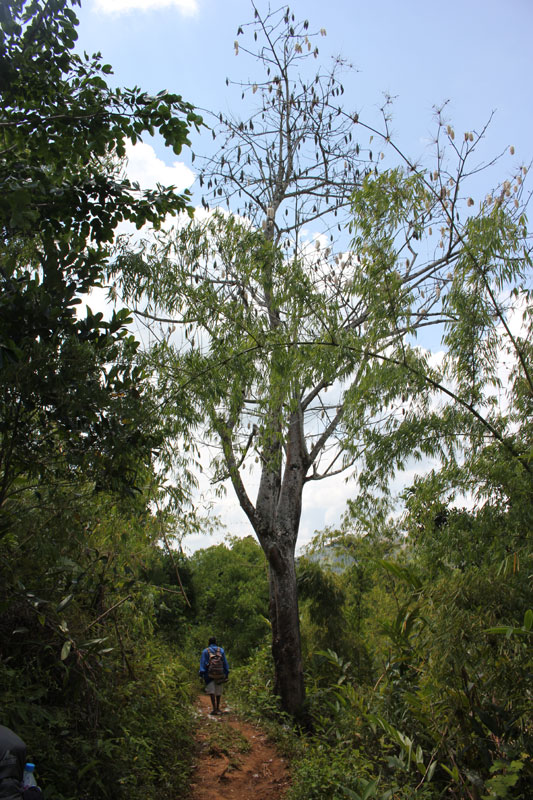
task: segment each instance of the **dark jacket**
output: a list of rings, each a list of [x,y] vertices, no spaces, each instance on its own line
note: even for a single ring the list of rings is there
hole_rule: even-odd
[[[27,749],[25,743],[13,731],[6,727],[0,725],[0,800],[19,800],[23,797],[22,782],[22,778],[26,759]]]

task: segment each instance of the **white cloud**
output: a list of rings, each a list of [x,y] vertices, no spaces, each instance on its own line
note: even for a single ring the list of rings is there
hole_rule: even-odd
[[[118,14],[134,10],[148,11],[171,7],[175,7],[185,16],[192,16],[196,14],[199,8],[197,0],[96,0],[95,5],[95,10],[108,14]]]
[[[174,161],[171,167],[158,158],[152,146],[143,142],[132,143],[128,142],[126,146],[126,154],[128,162],[126,168],[127,177],[131,180],[139,183],[142,189],[155,188],[157,183],[167,186],[174,186],[178,192],[190,187],[194,181],[196,175],[182,162]]]
[[[177,192],[181,192],[192,185],[195,179],[195,174],[183,163],[175,160],[170,167],[157,156],[152,146],[143,142],[139,142],[134,145],[131,141],[126,141],[126,155],[127,161],[124,167],[124,172],[128,179],[139,184],[142,190],[154,189],[158,183],[164,186],[174,186]],[[84,317],[88,305],[94,313],[103,312],[105,319],[109,317],[114,306],[123,307],[124,303],[119,300],[117,305],[108,298],[108,288],[93,288],[88,296],[82,298],[83,302],[78,308],[78,315]],[[148,223],[139,232],[132,222],[122,221],[117,227],[115,234],[129,236],[132,243],[150,235],[151,227]],[[163,222],[163,227],[169,228],[176,224],[176,217],[169,214]],[[140,332],[134,325],[134,333],[140,337]]]

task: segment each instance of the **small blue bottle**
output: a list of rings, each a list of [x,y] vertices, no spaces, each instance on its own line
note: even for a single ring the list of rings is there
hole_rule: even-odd
[[[35,764],[30,762],[26,762],[24,769],[22,781],[23,789],[26,789],[30,787],[36,787],[37,785],[34,773]]]

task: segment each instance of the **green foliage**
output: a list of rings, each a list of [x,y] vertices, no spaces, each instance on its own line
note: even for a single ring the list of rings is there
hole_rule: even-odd
[[[310,699],[315,721],[315,735],[328,751],[340,742],[351,742],[363,752],[371,775],[381,774],[385,787],[395,785],[396,797],[409,797],[416,787],[417,796],[438,797],[446,786],[454,797],[470,797],[468,786],[475,792],[484,786],[489,798],[514,787],[510,796],[523,797],[532,778],[531,764],[522,754],[530,751],[532,733],[529,712],[531,698],[528,677],[532,663],[522,636],[527,633],[528,611],[521,612],[529,596],[528,576],[472,568],[424,583],[413,569],[397,561],[384,565],[397,584],[393,589],[402,598],[395,616],[382,620],[381,629],[390,641],[380,676],[373,688],[357,685],[350,664],[332,652],[326,654],[332,669],[329,690],[313,693]],[[526,613],[520,634],[513,636],[513,627],[486,627],[487,620],[505,619]],[[493,636],[508,629],[510,636]]]
[[[403,523],[408,536],[392,559],[382,563],[388,578],[364,587],[365,600],[377,611],[373,619],[365,610],[361,628],[378,677],[372,687],[357,683],[343,653],[328,653],[333,673],[328,687],[310,699],[320,736],[329,745],[335,737],[364,743],[368,760],[373,759],[373,776],[381,773],[400,796],[505,797],[526,797],[532,780],[531,763],[523,754],[531,751],[530,688],[531,659],[528,651],[531,623],[531,471],[530,467],[531,327],[531,244],[520,196],[525,169],[520,169],[461,223],[459,214],[461,167],[454,176],[440,154],[437,170],[426,173],[406,160],[406,169],[368,176],[354,195],[354,235],[363,266],[357,281],[367,300],[369,344],[377,361],[351,398],[355,408],[368,394],[375,417],[386,417],[386,424],[368,426],[362,486],[386,489],[387,479],[410,458],[431,455],[441,466],[418,480],[404,495],[406,511]],[[387,329],[409,330],[414,320],[413,307],[423,297],[422,317],[440,322],[446,355],[440,364],[403,341],[391,339],[388,353],[378,353],[376,345]],[[410,289],[400,268],[408,248],[407,271],[423,252],[419,244],[439,225],[443,260],[449,259],[446,275],[428,261],[416,264],[417,275],[432,275],[433,285]],[[454,148],[460,167],[465,164],[472,139],[465,134],[465,144]],[[503,363],[510,371],[509,393],[502,403]],[[402,404],[393,403],[404,370]],[[356,732],[343,722],[342,713],[359,722]],[[456,507],[457,496],[473,508]],[[446,130],[439,118],[439,137]],[[453,131],[446,134],[453,148]]]
[[[520,778],[520,773],[525,765],[526,761],[532,761],[525,752],[520,759],[513,760],[511,763],[503,761],[496,761],[492,766],[490,771],[494,775],[485,783],[489,793],[481,796],[483,800],[491,800],[491,798],[497,798],[520,797],[513,790]],[[520,796],[525,797],[522,793]]]
[[[3,156],[0,177],[1,194],[0,215],[3,233],[10,237],[38,230],[45,244],[44,256],[67,255],[66,244],[70,243],[71,271],[88,281],[95,266],[93,249],[84,250],[87,242],[109,242],[118,223],[126,218],[140,227],[147,221],[158,226],[166,213],[175,213],[186,208],[187,197],[162,188],[144,193],[109,168],[109,157],[123,158],[127,138],[134,143],[145,133],[160,132],[166,144],[178,154],[187,142],[189,124],[200,124],[201,120],[181,97],[165,92],[151,97],[137,88],[130,90],[110,89],[106,81],[112,67],[101,63],[101,56],[77,55],[74,50],[78,20],[71,7],[79,3],[61,0],[45,3],[16,0],[7,6],[0,22],[2,49],[2,132]]]
[[[268,579],[264,554],[254,538],[250,536],[243,539],[229,539],[227,544],[216,545],[196,552],[190,559],[188,565],[191,577],[197,626],[193,638],[196,649],[206,647],[209,636],[214,635],[224,647],[233,666],[244,662],[264,641],[269,632],[268,613]]]
[[[278,722],[284,718],[280,711],[279,700],[274,694],[274,668],[271,650],[266,642],[251,654],[246,664],[232,671],[230,688],[232,699],[250,716],[263,722]]]
[[[524,620],[521,627],[504,626],[488,629],[486,633],[503,633],[509,638],[514,635],[525,636],[529,636],[533,635],[533,609],[528,609],[524,615]]]
[[[439,111],[434,162],[429,167],[414,163],[393,145],[404,166],[368,174],[353,195],[353,242],[356,253],[361,253],[361,268],[356,277],[356,292],[367,300],[366,335],[346,348],[366,348],[368,364],[362,381],[350,397],[355,409],[364,403],[374,413],[362,435],[368,445],[364,449],[363,487],[373,484],[386,492],[388,480],[411,459],[425,455],[442,462],[449,471],[450,485],[459,491],[492,492],[498,481],[510,496],[512,482],[524,488],[524,478],[529,476],[529,431],[527,399],[532,389],[529,349],[531,318],[531,241],[527,226],[523,188],[527,167],[512,166],[512,176],[486,195],[474,212],[475,201],[468,197],[469,170],[467,166],[480,137],[467,132],[461,145]],[[432,350],[439,336],[444,357],[432,358],[413,339],[426,326],[433,326]],[[506,370],[511,371],[510,404],[501,402]],[[360,417],[354,417],[354,452],[361,453]],[[385,150],[390,142],[387,120],[382,136]],[[390,332],[386,351],[381,344]]]
[[[388,501],[368,504],[369,498],[361,494],[356,501],[351,502],[340,530],[327,529],[315,537],[308,551],[309,558],[316,559],[313,570],[334,586],[336,596],[324,597],[321,604],[322,618],[315,608],[316,599],[308,612],[309,602],[305,597],[309,587],[303,586],[302,634],[306,659],[305,665],[312,697],[337,680],[337,667],[331,659],[319,654],[318,650],[333,651],[342,664],[350,663],[350,677],[359,684],[373,684],[378,676],[375,671],[380,659],[379,652],[386,647],[383,631],[376,623],[376,608],[383,615],[392,610],[391,598],[383,571],[379,565],[379,556],[395,554],[397,531],[387,520]],[[307,560],[299,561],[306,566]]]
[[[134,507],[128,513],[103,492],[96,496],[81,483],[74,487],[54,488],[47,497],[44,488],[38,512],[30,512],[15,534],[4,537],[0,544],[0,664],[3,722],[22,736],[39,768],[39,779],[46,791],[60,800],[75,797],[107,798],[111,789],[114,797],[172,797],[181,776],[185,787],[191,748],[189,705],[191,690],[189,669],[183,666],[176,653],[154,638],[160,590],[144,580],[145,564],[152,554],[158,528],[148,514],[139,514]],[[166,762],[172,769],[170,785],[162,767]]]
[[[335,650],[339,650],[345,637],[344,626],[343,607],[345,598],[340,583],[332,571],[322,568],[319,562],[306,558],[299,558],[297,568],[297,576],[298,590],[301,612],[305,617],[305,622],[302,618],[302,637],[308,637],[312,640],[314,648],[323,648],[330,647]],[[304,645],[303,652],[307,652]]]
[[[114,311],[109,320],[88,308],[84,317],[77,313],[83,297],[99,283],[112,254],[111,244],[117,225],[124,220],[157,227],[166,214],[185,210],[188,198],[165,188],[144,192],[120,175],[119,161],[125,154],[125,142],[158,130],[177,153],[187,141],[188,126],[201,121],[181,98],[164,92],[152,98],[138,90],[112,90],[104,79],[112,70],[99,59],[74,53],[77,20],[68,0],[48,2],[18,0],[5,6],[0,23],[2,70],[0,126],[0,376],[0,501],[4,509],[3,529],[16,523],[16,504],[25,488],[20,475],[28,475],[31,483],[55,481],[59,452],[66,459],[70,470],[82,470],[99,487],[132,489],[138,485],[138,462],[148,463],[160,442],[147,377],[136,359],[137,343],[127,334],[128,310]]]
[[[382,791],[379,787],[379,779],[369,780],[368,765],[359,750],[347,745],[337,745],[334,749],[324,747],[320,742],[314,742],[302,748],[301,756],[297,761],[292,773],[293,784],[286,796],[288,800],[322,800],[326,797],[336,800],[389,800],[394,796],[391,790]]]
[[[395,541],[394,526],[388,525],[376,506],[375,528],[359,503],[353,510],[361,531],[355,537],[347,517],[343,531],[327,531],[315,542],[312,566],[302,559],[303,614],[302,627],[306,655],[308,708],[313,730],[295,744],[291,797],[361,797],[422,798],[436,800],[445,794],[458,800],[476,797],[527,797],[533,776],[530,753],[533,733],[529,710],[531,705],[530,604],[530,554],[516,524],[514,508],[468,510],[444,512],[442,501],[428,502],[428,484],[417,485],[409,499],[411,540]],[[253,706],[257,695],[275,721],[274,697],[265,696],[262,672],[242,699]],[[366,674],[354,656],[357,642],[363,645],[372,666]],[[344,630],[339,653],[321,644],[337,637],[339,626]],[[332,605],[331,626],[320,610]],[[316,613],[306,614],[310,603],[316,603]],[[511,557],[501,560],[506,543]],[[424,539],[422,521],[429,527]]]
[[[194,619],[194,593],[189,560],[181,553],[173,551],[171,555],[158,547],[150,552],[143,564],[143,580],[153,588],[157,590],[154,600],[154,609],[156,616],[156,628],[159,637],[163,638],[175,647],[182,648],[188,641],[191,626]]]
[[[165,438],[164,420],[154,401],[148,370],[140,361],[135,340],[128,334],[129,312],[125,309],[104,314],[79,309],[93,287],[97,289],[113,254],[113,236],[120,221],[159,226],[166,215],[188,210],[189,197],[163,187],[145,193],[120,173],[126,142],[157,131],[177,153],[187,142],[188,127],[201,121],[180,97],[163,92],[151,98],[139,89],[111,89],[106,80],[112,69],[97,57],[74,53],[77,19],[68,0],[16,0],[2,6],[0,21],[0,475],[0,676],[3,721],[25,739],[46,793],[56,798],[169,797],[185,787],[190,751],[189,676],[176,656],[153,638],[162,591],[146,581],[145,567],[153,558],[162,523],[150,513],[160,488],[154,464]]]

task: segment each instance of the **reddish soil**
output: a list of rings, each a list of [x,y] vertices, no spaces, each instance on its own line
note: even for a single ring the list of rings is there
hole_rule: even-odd
[[[191,781],[191,800],[280,800],[289,786],[288,762],[278,754],[274,746],[260,729],[240,719],[227,705],[224,696],[220,715],[209,716],[211,706],[209,696],[200,695],[198,703],[199,718],[196,737],[197,749],[196,762]]]

